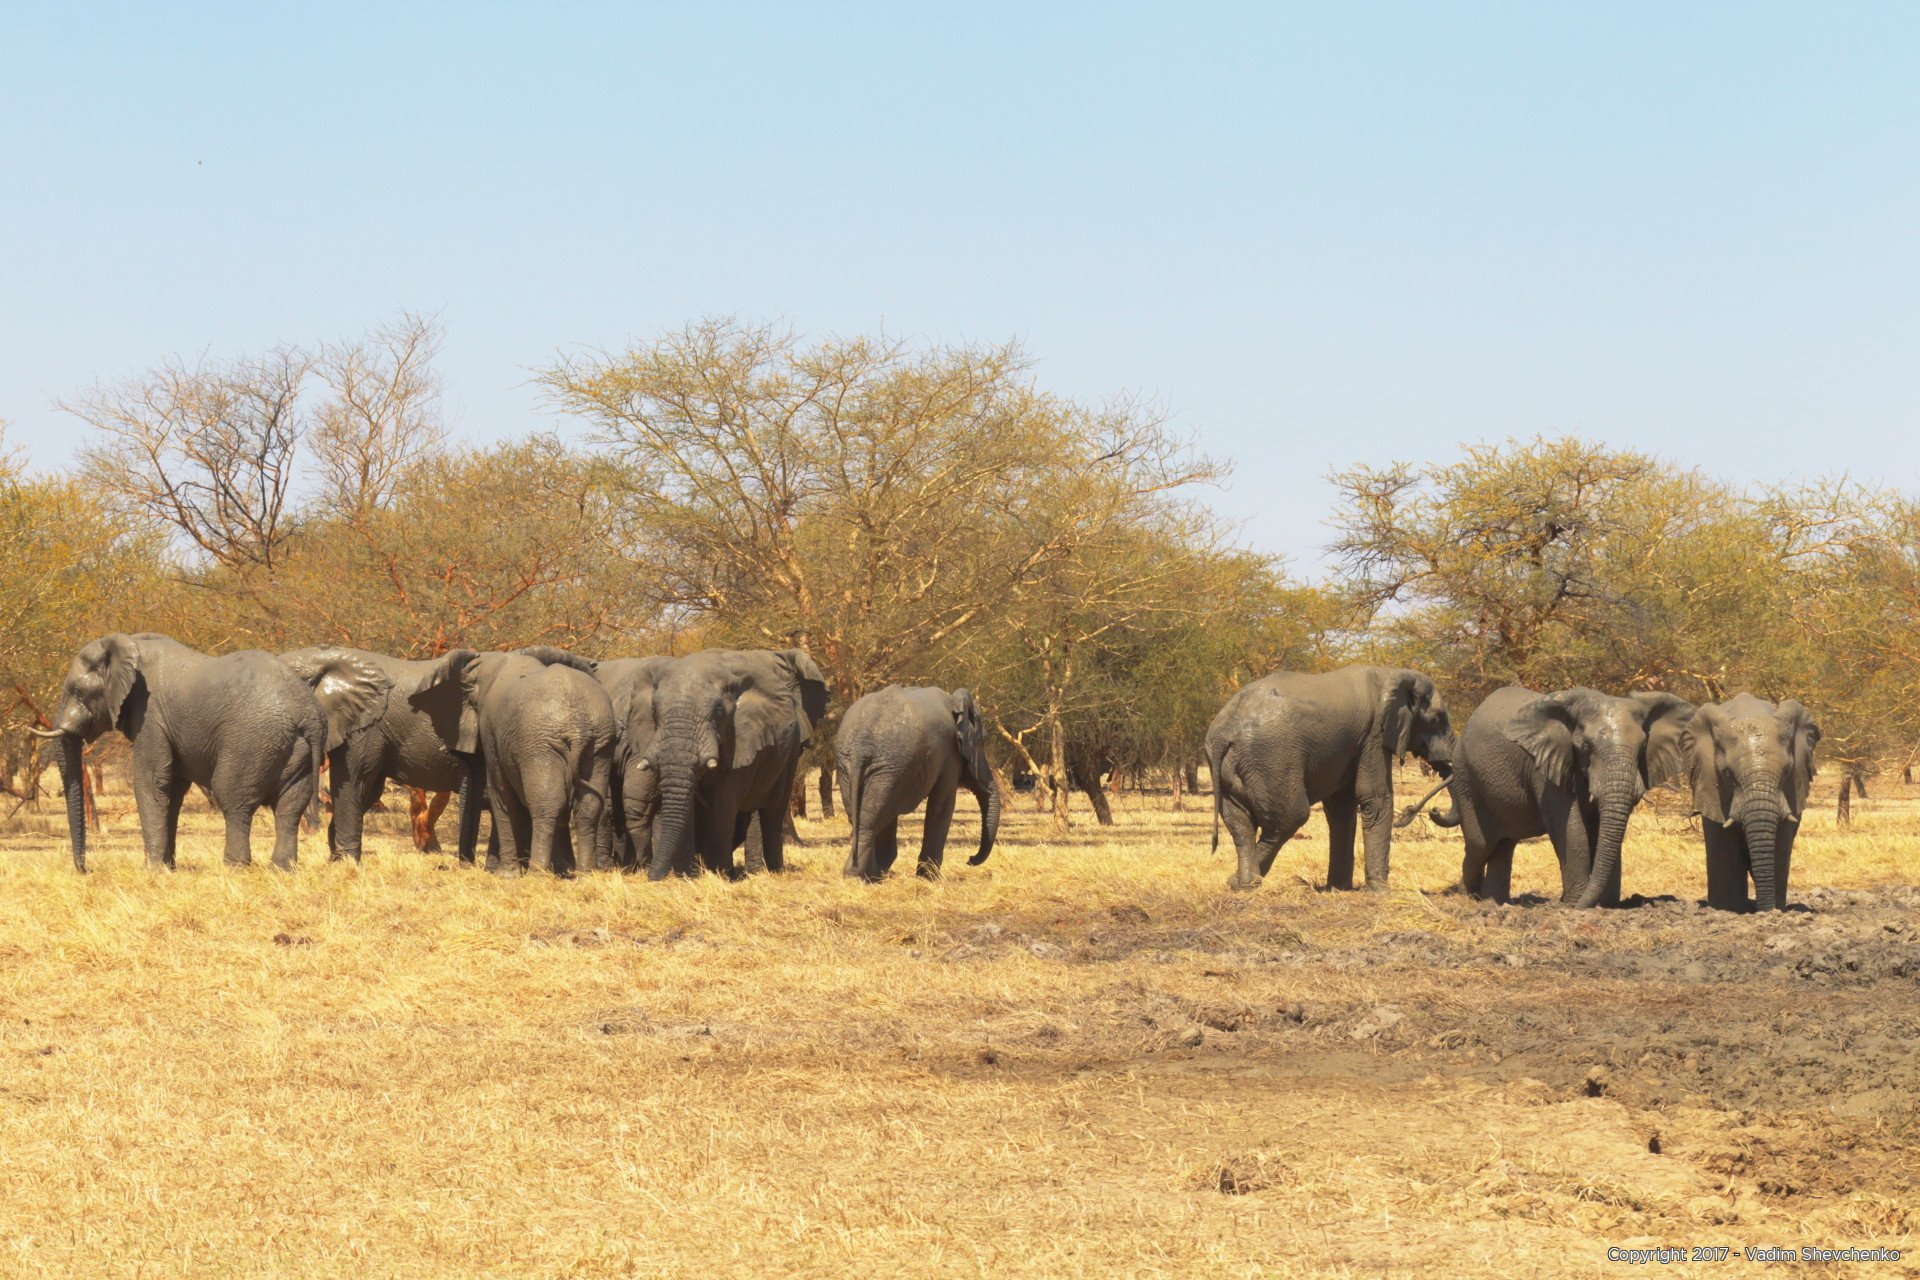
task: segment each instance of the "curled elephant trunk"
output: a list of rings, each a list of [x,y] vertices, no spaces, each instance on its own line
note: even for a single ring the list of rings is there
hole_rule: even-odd
[[[969,866],[976,866],[985,862],[989,856],[996,840],[1001,811],[1001,799],[999,789],[990,774],[982,781],[975,784],[974,794],[981,807],[981,836],[978,850],[968,861]]]
[[[1395,829],[1400,829],[1409,825],[1426,805],[1437,795],[1449,786],[1450,776],[1442,776],[1438,782],[1415,803],[1404,808],[1394,824]],[[1438,812],[1430,815],[1433,822],[1444,827],[1452,827],[1458,825],[1457,806],[1442,813]]]
[[[1628,824],[1628,819],[1636,800],[1630,785],[1618,784],[1608,788],[1601,803],[1595,854],[1588,878],[1573,905],[1580,909],[1590,909],[1598,904],[1619,871],[1625,832]]]
[[[77,872],[86,873],[86,823],[82,753],[83,744],[79,736],[74,734],[63,734],[60,768],[65,801],[73,862]]]

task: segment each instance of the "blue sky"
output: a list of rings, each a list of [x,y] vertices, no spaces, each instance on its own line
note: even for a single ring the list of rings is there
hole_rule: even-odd
[[[711,313],[783,320],[806,331],[1025,342],[1049,388],[1093,399],[1123,389],[1158,396],[1207,449],[1239,463],[1218,503],[1256,544],[1311,570],[1328,535],[1329,470],[1359,461],[1449,458],[1459,442],[1568,431],[1645,448],[1744,482],[1836,472],[1908,485],[1920,460],[1920,6],[1716,4],[920,5],[49,5],[0,8],[0,416],[41,465],[61,465],[78,437],[51,400],[164,358],[350,335],[403,307],[440,313],[455,426],[477,440],[546,425],[526,372],[565,348],[617,346]]]

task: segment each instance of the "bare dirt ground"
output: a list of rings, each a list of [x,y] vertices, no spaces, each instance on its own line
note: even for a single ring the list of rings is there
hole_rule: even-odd
[[[26,1275],[337,1276],[761,1274],[1590,1276],[1624,1269],[1607,1248],[1728,1246],[1729,1260],[1658,1267],[1665,1274],[1745,1273],[1744,1246],[1898,1247],[1902,1262],[1794,1270],[1915,1274],[1920,996],[1920,789],[1886,785],[1840,830],[1821,790],[1794,861],[1794,912],[1756,917],[1706,912],[1700,846],[1681,815],[1641,811],[1626,851],[1627,910],[1561,910],[1550,850],[1523,846],[1514,878],[1528,900],[1498,908],[1443,892],[1458,872],[1458,839],[1418,823],[1398,840],[1388,893],[1324,893],[1324,828],[1310,825],[1257,894],[1228,894],[1229,857],[1209,852],[1206,800],[1174,814],[1163,797],[1121,797],[1117,826],[1055,834],[1017,798],[993,861],[934,883],[844,883],[844,822],[804,822],[793,873],[749,882],[499,881],[406,848],[392,818],[362,866],[328,865],[312,838],[296,874],[221,870],[212,817],[201,812],[174,876],[145,873],[125,795],[104,798],[109,831],[84,880],[68,869],[52,805],[0,838],[0,1273]],[[972,843],[971,814],[955,825],[959,854]]]

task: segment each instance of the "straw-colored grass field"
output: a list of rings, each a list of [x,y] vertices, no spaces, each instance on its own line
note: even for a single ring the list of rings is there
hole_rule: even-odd
[[[1394,889],[1331,895],[1312,888],[1325,872],[1318,822],[1285,850],[1263,889],[1229,895],[1227,855],[1208,852],[1205,797],[1179,814],[1162,798],[1123,797],[1113,828],[1052,835],[1024,797],[1011,799],[1002,848],[980,869],[964,867],[972,814],[962,812],[948,880],[843,881],[844,822],[803,822],[797,871],[743,883],[506,882],[415,852],[388,818],[362,866],[328,864],[315,838],[295,874],[223,870],[212,816],[189,805],[192,834],[171,877],[140,867],[136,828],[124,791],[102,797],[109,830],[83,879],[70,872],[54,801],[0,838],[0,1273],[73,1276],[1595,1275],[1609,1246],[1731,1246],[1736,1262],[1661,1268],[1668,1275],[1739,1269],[1743,1245],[1919,1247],[1920,807],[1887,785],[1838,830],[1822,789],[1794,863],[1794,896],[1811,906],[1782,916],[1731,917],[1694,905],[1703,890],[1698,838],[1647,810],[1629,838],[1628,892],[1679,896],[1605,913],[1490,907],[1439,892],[1458,874],[1458,838],[1418,823],[1396,843]],[[1515,886],[1557,893],[1550,851],[1524,846]]]

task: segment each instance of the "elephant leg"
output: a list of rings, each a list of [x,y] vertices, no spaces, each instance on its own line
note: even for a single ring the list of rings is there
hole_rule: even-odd
[[[171,871],[175,866],[177,849],[179,816],[185,799],[192,786],[183,780],[174,780],[162,793],[160,799],[162,815],[161,828],[161,850],[157,858],[150,853],[146,862],[150,869]],[[145,822],[143,813],[143,842],[145,835]]]
[[[330,768],[332,789],[334,794],[333,817],[329,827],[330,859],[349,858],[358,861],[362,856],[365,814],[378,799],[385,780],[376,774],[371,777],[344,777]]]
[[[306,786],[297,785],[284,790],[274,807],[275,835],[273,861],[275,867],[283,871],[292,870],[298,859],[298,839],[303,817],[311,808],[312,791],[317,782]]]
[[[252,858],[250,832],[255,809],[251,806],[242,806],[226,810],[224,815],[225,833],[224,862],[231,867],[251,866]]]
[[[790,782],[788,787],[779,790],[777,800],[755,814],[747,835],[747,874],[755,874],[763,872],[781,873],[784,869],[785,807],[791,789]]]
[[[563,838],[562,810],[551,806],[530,802],[528,806],[530,825],[528,852],[528,866],[531,873],[554,874],[556,861],[555,854],[557,845]]]
[[[1257,887],[1270,871],[1279,849],[1306,821],[1310,807],[1300,795],[1259,826],[1256,839],[1254,818],[1249,807],[1231,795],[1222,797],[1222,816],[1235,840],[1238,856],[1238,867],[1228,886],[1236,890],[1250,890]]]
[[[1349,890],[1353,888],[1354,846],[1358,820],[1358,801],[1354,791],[1347,790],[1328,797],[1322,804],[1329,831],[1329,852],[1326,884],[1329,889]]]
[[[766,872],[769,868],[764,824],[760,812],[747,815],[741,835],[741,842],[743,849],[744,875],[756,875]]]
[[[1496,841],[1490,838],[1477,807],[1471,800],[1470,793],[1463,787],[1455,793],[1454,803],[1464,844],[1460,884],[1463,892],[1476,897],[1486,897],[1485,878]]]
[[[890,872],[898,856],[898,818],[886,818],[876,823],[872,862],[873,870],[867,878],[874,881],[882,880]]]
[[[1788,904],[1788,881],[1794,842],[1797,832],[1797,824],[1783,822],[1777,837],[1775,859],[1776,876],[1775,881],[1775,909],[1785,910]]]
[[[1706,857],[1707,900],[1710,907],[1728,911],[1744,911],[1748,905],[1744,837],[1738,828],[1725,826],[1703,818],[1702,823]]]
[[[941,875],[944,851],[955,809],[956,788],[937,786],[926,802],[922,841],[917,873],[921,878],[936,879]]]
[[[1388,888],[1390,876],[1391,834],[1394,816],[1392,791],[1364,792],[1357,799],[1365,854],[1366,886],[1369,891],[1379,891]]]
[[[173,772],[170,761],[165,761],[157,768],[141,769],[136,758],[133,785],[147,867],[157,870],[173,869],[179,811],[191,784]]]
[[[531,849],[532,832],[531,815],[521,799],[500,786],[489,785],[489,802],[492,815],[492,837],[498,844],[497,857],[490,848],[487,869],[501,876],[510,878],[521,874],[527,852]]]
[[[1504,904],[1511,900],[1512,893],[1511,882],[1516,841],[1504,838],[1495,838],[1485,864],[1478,897]]]
[[[1223,793],[1218,800],[1221,820],[1227,828],[1236,850],[1237,863],[1236,874],[1229,880],[1230,887],[1249,889],[1257,886],[1261,877],[1259,869],[1260,854],[1254,821],[1248,808],[1235,796]]]

